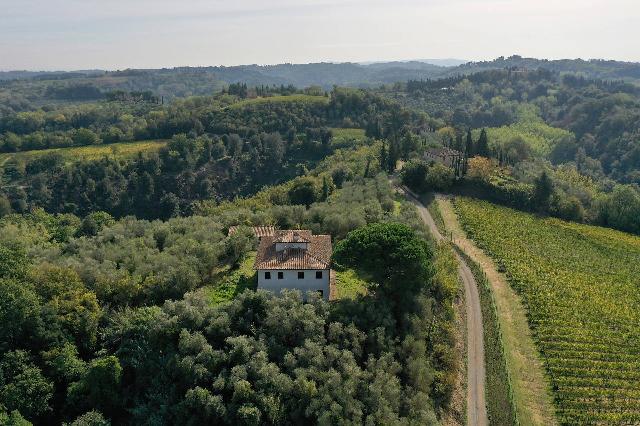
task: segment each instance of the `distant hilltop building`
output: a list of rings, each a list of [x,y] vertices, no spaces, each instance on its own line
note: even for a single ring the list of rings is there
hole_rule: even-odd
[[[455,168],[462,162],[464,155],[462,152],[446,147],[436,147],[427,149],[424,155],[426,160],[438,162],[448,167]]]
[[[257,272],[258,280],[258,289],[270,290],[276,294],[285,289],[297,289],[305,296],[308,292],[316,292],[327,301],[335,298],[335,280],[334,273],[331,269],[332,243],[330,235],[314,235],[308,230],[276,230],[269,227],[255,227],[254,232],[260,239],[257,255],[254,268]]]

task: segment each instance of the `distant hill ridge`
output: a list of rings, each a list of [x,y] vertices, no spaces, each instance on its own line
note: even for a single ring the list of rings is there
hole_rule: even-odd
[[[563,59],[553,60],[522,57],[518,55],[507,57],[501,57],[488,61],[466,62],[456,59],[433,59],[398,61],[375,61],[359,63],[349,62],[340,63],[326,62],[303,64],[295,64],[287,63],[271,65],[261,65],[253,64],[233,66],[183,67],[152,69],[130,69],[118,71],[96,70],[56,71],[0,71],[0,80],[27,79],[31,78],[46,79],[65,79],[79,77],[92,77],[116,74],[121,76],[154,73],[198,72],[218,74],[221,80],[228,82],[252,82],[246,80],[261,79],[257,84],[289,84],[302,83],[307,85],[340,84],[369,84],[395,82],[394,78],[414,79],[419,77],[432,78],[448,76],[458,73],[467,73],[490,69],[510,67],[519,67],[535,69],[541,67],[554,71],[584,73],[586,77],[601,78],[629,78],[640,79],[640,63],[597,59]]]
[[[543,68],[555,72],[577,74],[589,79],[620,80],[640,85],[640,63],[605,60],[564,59],[552,60],[528,58],[515,55],[507,58],[500,57],[490,61],[469,62],[455,66],[441,66],[421,60],[361,63],[328,63],[257,65],[164,68],[158,69],[129,69],[113,71],[96,70],[64,71],[10,71],[0,72],[0,94],[5,91],[35,102],[46,102],[47,94],[63,92],[80,88],[83,93],[92,91],[98,94],[119,90],[130,91],[150,91],[155,95],[168,101],[172,98],[196,95],[207,95],[218,92],[225,86],[232,83],[244,83],[250,86],[293,86],[301,88],[317,85],[328,91],[334,86],[353,87],[377,87],[381,85],[412,80],[431,80],[471,74],[494,69],[517,68],[534,69]]]

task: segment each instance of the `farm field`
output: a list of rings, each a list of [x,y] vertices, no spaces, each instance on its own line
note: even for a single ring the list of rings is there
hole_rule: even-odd
[[[534,338],[539,349],[552,387],[558,419],[561,424],[637,424],[640,420],[640,237],[608,229],[537,217],[482,201],[460,198],[455,201],[455,208],[466,231],[496,262],[504,271],[515,290],[522,296]]]
[[[147,140],[149,141],[128,142],[63,148],[56,148],[40,150],[26,151],[15,153],[0,153],[0,166],[11,159],[22,159],[26,161],[51,153],[57,153],[63,156],[64,160],[71,162],[81,160],[92,160],[99,159],[105,156],[131,157],[140,152],[156,151],[166,145],[167,140]]]

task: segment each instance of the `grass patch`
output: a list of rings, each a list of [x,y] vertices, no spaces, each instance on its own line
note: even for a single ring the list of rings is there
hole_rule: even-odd
[[[228,302],[247,289],[255,289],[257,285],[256,272],[253,267],[255,261],[256,253],[251,251],[240,264],[238,268],[219,272],[218,277],[208,290],[208,296],[212,305]]]
[[[393,196],[393,203],[394,207],[392,211],[393,215],[397,217],[401,215],[402,210],[402,206],[406,201],[405,197],[401,194],[396,191],[394,191]]]
[[[330,128],[334,138],[347,138],[351,139],[362,140],[366,139],[365,130],[357,128]]]
[[[364,144],[367,140],[364,129],[344,128],[331,128],[332,136],[331,143],[331,147],[335,150],[343,148],[353,149],[355,147]]]
[[[426,196],[421,200],[431,215],[441,235],[447,237],[447,232],[445,224],[435,196],[431,193]]]
[[[47,154],[56,153],[61,154],[65,161],[70,163],[82,160],[95,160],[100,159],[106,156],[113,156],[119,158],[126,158],[135,156],[140,152],[145,152],[158,151],[167,144],[167,140],[151,140],[147,141],[129,142],[109,144],[103,144],[77,147],[57,148],[0,154],[0,166],[11,160],[23,160],[27,162],[36,158]]]
[[[396,216],[400,216],[401,210],[402,202],[397,200],[393,200],[393,204],[394,206],[393,211],[393,215]]]
[[[353,299],[361,295],[365,295],[367,292],[367,288],[368,282],[359,273],[352,269],[346,269],[342,271],[336,271],[336,282],[335,282],[338,299],[349,298]]]

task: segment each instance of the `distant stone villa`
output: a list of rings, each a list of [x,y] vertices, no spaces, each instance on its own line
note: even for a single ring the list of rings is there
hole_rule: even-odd
[[[305,296],[308,292],[316,292],[327,301],[335,298],[335,277],[331,267],[332,244],[330,235],[314,235],[308,230],[276,230],[270,227],[254,227],[253,232],[260,240],[254,268],[257,272],[258,288],[278,293],[284,289],[297,289]]]
[[[438,162],[448,167],[452,168],[456,168],[457,165],[462,162],[464,155],[462,152],[446,147],[434,147],[426,150],[424,154],[426,160]]]
[[[427,149],[424,156],[427,161],[434,161],[453,169],[456,177],[461,177],[466,171],[467,164],[466,163],[466,159],[464,153],[447,147],[436,147]]]

